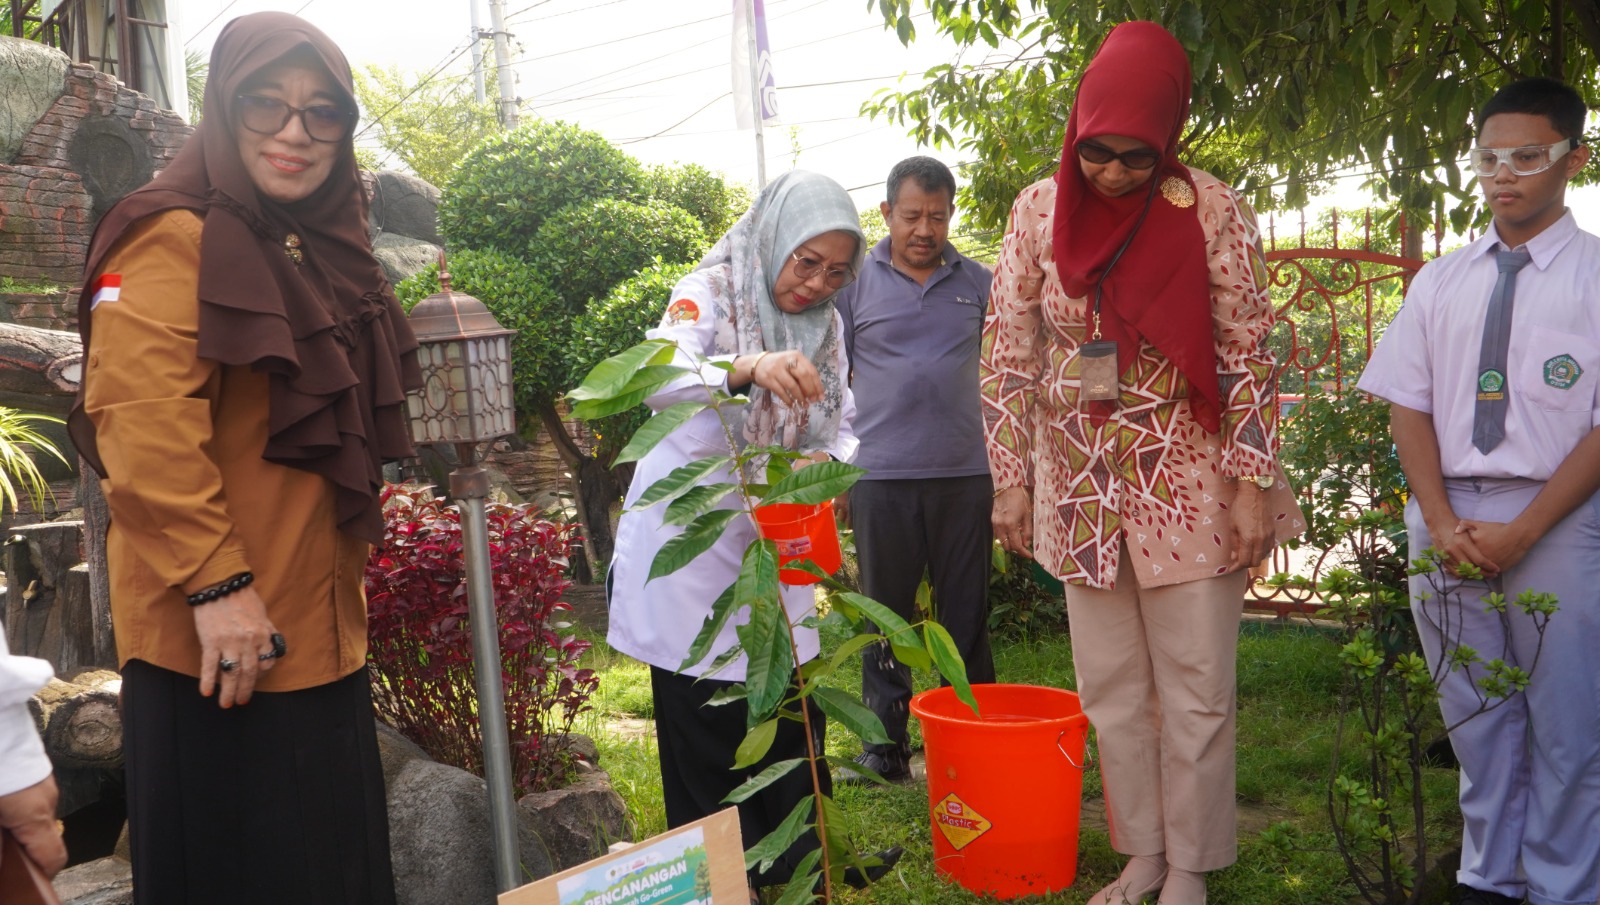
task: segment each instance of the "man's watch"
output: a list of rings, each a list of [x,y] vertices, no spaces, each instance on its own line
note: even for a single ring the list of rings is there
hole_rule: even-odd
[[[1271,474],[1266,474],[1262,475],[1243,475],[1238,478],[1239,481],[1248,481],[1253,483],[1261,489],[1266,490],[1272,488],[1276,481],[1275,475]]]

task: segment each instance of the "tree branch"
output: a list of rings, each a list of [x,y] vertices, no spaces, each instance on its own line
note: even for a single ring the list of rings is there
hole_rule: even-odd
[[[541,423],[550,437],[561,459],[570,467],[575,467],[587,457],[578,447],[573,439],[567,432],[566,428],[553,404],[539,404],[538,411]]]

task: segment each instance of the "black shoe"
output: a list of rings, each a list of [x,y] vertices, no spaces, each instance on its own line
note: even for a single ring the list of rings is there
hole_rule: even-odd
[[[873,751],[866,751],[854,759],[855,763],[876,774],[889,783],[904,784],[912,782],[913,778],[908,757],[900,754],[885,754]],[[864,784],[877,781],[870,773],[843,768],[836,780],[842,784]]]
[[[1453,905],[1522,905],[1526,900],[1521,897],[1514,897],[1472,887],[1462,884],[1458,884],[1453,891],[1450,901]]]
[[[864,872],[853,866],[846,868],[844,874],[845,883],[855,889],[861,890],[885,876],[897,863],[905,852],[899,845],[866,856],[866,861],[875,859],[880,863],[866,867]]]

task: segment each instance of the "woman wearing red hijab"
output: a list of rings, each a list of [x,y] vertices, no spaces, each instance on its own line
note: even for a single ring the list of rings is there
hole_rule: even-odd
[[[1132,857],[1118,879],[1090,899],[1096,905],[1136,903],[1159,892],[1162,905],[1204,903],[1206,874],[1236,860],[1234,749],[1236,640],[1249,567],[1305,526],[1276,459],[1274,362],[1264,343],[1274,321],[1253,211],[1237,193],[1210,174],[1184,166],[1176,154],[1189,109],[1191,72],[1177,39],[1153,22],[1129,22],[1114,28],[1084,73],[1070,114],[1059,172],[1018,195],[996,269],[981,372],[995,494],[994,534],[1009,551],[1034,557],[1065,582],[1080,698],[1097,734],[1114,848]]]

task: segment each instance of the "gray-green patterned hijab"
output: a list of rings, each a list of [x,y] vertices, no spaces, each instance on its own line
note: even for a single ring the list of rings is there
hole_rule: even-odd
[[[845,380],[838,367],[837,315],[831,296],[795,315],[784,312],[774,303],[773,286],[798,246],[823,233],[842,229],[858,239],[852,269],[861,271],[866,249],[857,214],[847,192],[831,178],[804,171],[791,171],[775,179],[760,194],[752,206],[702,260],[697,269],[708,271],[718,323],[713,347],[716,354],[751,354],[763,351],[801,350],[823,377],[824,399],[811,406],[788,406],[764,389],[752,386],[749,404],[732,410],[745,443],[782,446],[804,452],[830,448],[837,438]]]

